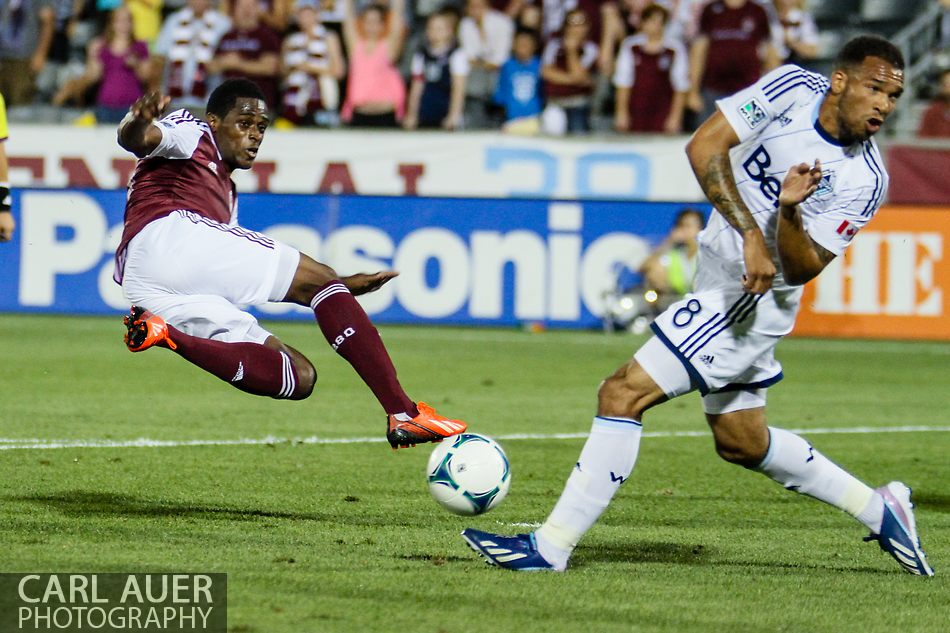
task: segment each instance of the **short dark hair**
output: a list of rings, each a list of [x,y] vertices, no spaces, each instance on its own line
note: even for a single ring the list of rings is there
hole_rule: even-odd
[[[878,57],[899,70],[903,70],[905,65],[904,58],[899,48],[889,41],[879,36],[867,35],[860,35],[848,41],[839,53],[835,61],[835,68],[853,68],[862,64],[867,57]]]
[[[679,226],[685,218],[692,215],[698,218],[701,227],[705,227],[706,220],[703,212],[697,208],[691,207],[684,207],[675,216],[673,224],[674,227]]]
[[[662,17],[665,25],[669,19],[669,10],[665,7],[656,3],[651,3],[643,9],[640,15],[640,21],[642,22],[651,18],[653,14],[660,14]]]
[[[263,93],[256,83],[246,78],[232,78],[224,81],[210,94],[206,108],[206,114],[213,114],[223,119],[235,105],[238,99],[243,98],[258,99],[262,101],[266,101]]]
[[[539,43],[539,37],[537,31],[533,29],[521,26],[518,26],[515,31],[514,36],[515,38],[519,36],[526,36],[531,38],[536,48],[538,47]]]

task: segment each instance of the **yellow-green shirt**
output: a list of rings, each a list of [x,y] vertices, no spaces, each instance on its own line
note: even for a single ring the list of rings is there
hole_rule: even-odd
[[[2,94],[0,94],[0,141],[5,141],[8,136],[8,127],[6,114],[5,107],[5,102],[3,98]]]

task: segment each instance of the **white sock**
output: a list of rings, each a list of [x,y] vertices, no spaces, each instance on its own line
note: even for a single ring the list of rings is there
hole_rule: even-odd
[[[607,506],[620,485],[629,477],[637,457],[643,424],[638,421],[628,418],[597,416],[594,420],[589,437],[558,501],[545,523],[534,533],[540,554],[557,568],[563,570],[573,550],[582,536],[590,529]]]
[[[789,489],[818,499],[849,513],[877,534],[883,518],[883,499],[874,490],[829,460],[800,436],[782,429],[769,427],[770,443],[767,455],[756,469]]]

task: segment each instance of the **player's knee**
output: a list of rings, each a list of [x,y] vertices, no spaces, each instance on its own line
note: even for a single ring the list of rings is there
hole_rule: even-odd
[[[297,377],[297,385],[289,399],[294,400],[302,400],[308,398],[314,390],[317,379],[317,372],[314,366],[307,360],[295,362],[294,367]]]
[[[308,305],[317,291],[331,281],[339,277],[334,269],[301,253],[300,261],[290,288],[285,299],[303,305]]]
[[[614,374],[603,381],[598,392],[598,415],[639,419],[646,407],[643,394],[633,385],[628,382],[625,377]]]
[[[748,468],[753,468],[761,464],[768,450],[768,444],[763,444],[750,438],[722,437],[716,436],[715,441],[716,452],[725,461]]]

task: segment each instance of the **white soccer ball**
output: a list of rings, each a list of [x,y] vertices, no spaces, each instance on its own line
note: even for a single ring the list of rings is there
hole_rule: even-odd
[[[484,513],[500,504],[507,494],[511,478],[509,462],[501,446],[489,437],[473,433],[464,433],[446,439],[435,447],[428,461],[427,474],[429,491],[438,503],[451,512],[462,515],[476,515]]]

